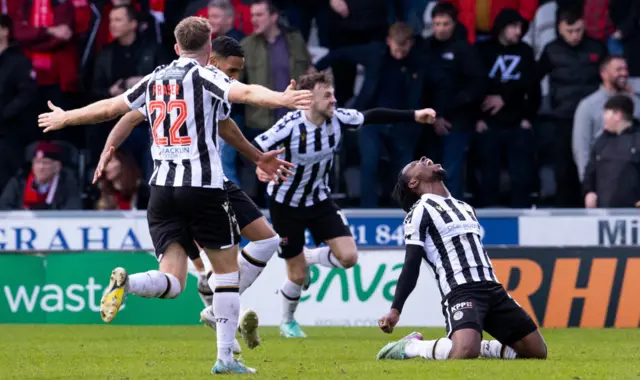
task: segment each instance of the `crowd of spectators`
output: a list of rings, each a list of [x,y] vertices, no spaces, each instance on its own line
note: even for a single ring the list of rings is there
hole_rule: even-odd
[[[195,14],[209,19],[215,37],[224,35],[240,40],[247,60],[240,80],[283,91],[291,79],[316,70],[332,70],[339,106],[363,110],[376,107],[407,109],[432,107],[439,113],[435,125],[370,125],[345,135],[331,180],[334,196],[346,207],[393,207],[388,195],[398,172],[410,160],[425,155],[444,165],[451,194],[481,207],[640,207],[640,158],[637,122],[640,112],[640,1],[634,0],[192,0],[0,0],[0,210],[35,209],[144,209],[148,198],[148,181],[151,171],[149,124],[141,123],[118,150],[103,179],[92,186],[93,169],[114,122],[67,129],[43,136],[37,127],[37,114],[47,110],[48,100],[63,108],[75,108],[99,99],[120,95],[157,66],[174,59],[172,28],[184,17]],[[232,147],[220,147],[225,174],[265,207],[264,186],[255,179],[253,170]],[[288,111],[235,105],[232,116],[248,139],[254,138]]]

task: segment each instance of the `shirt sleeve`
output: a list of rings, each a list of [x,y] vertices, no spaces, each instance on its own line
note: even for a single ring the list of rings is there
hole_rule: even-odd
[[[230,89],[236,82],[221,71],[215,68],[204,68],[200,67],[198,68],[204,89],[214,97],[228,103],[228,94]]]
[[[254,139],[253,144],[254,145],[263,152],[269,151],[282,144],[291,135],[293,128],[293,124],[288,121],[293,120],[286,116],[271,128],[258,136]]]
[[[125,102],[130,109],[133,110],[139,109],[141,107],[145,104],[147,87],[150,80],[154,73],[150,73],[133,86],[124,93]]]
[[[347,128],[352,129],[356,129],[363,125],[365,120],[364,115],[360,112],[354,109],[350,109],[336,108],[334,115],[338,118],[339,122]]]
[[[231,114],[232,106],[232,105],[226,102],[220,102],[219,106],[218,107],[218,114],[217,119],[220,120],[225,120],[229,118]]]
[[[410,245],[417,245],[423,248],[425,244],[430,217],[428,212],[422,204],[418,203],[407,215],[405,218],[404,224],[405,244]]]

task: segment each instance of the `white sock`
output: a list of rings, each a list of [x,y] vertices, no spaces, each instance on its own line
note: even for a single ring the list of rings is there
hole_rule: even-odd
[[[486,358],[494,358],[512,360],[517,358],[517,354],[511,347],[502,345],[499,341],[495,340],[488,341],[484,339],[481,343],[481,357]]]
[[[414,339],[410,340],[408,344],[405,347],[405,353],[409,358],[420,357],[433,360],[445,360],[449,358],[449,355],[453,345],[451,340],[447,338],[441,338],[435,340],[425,341]]]
[[[294,314],[297,308],[302,290],[302,285],[299,285],[293,282],[288,279],[286,279],[281,289],[280,293],[282,294],[283,302],[283,317],[282,322],[287,323],[291,322],[295,320]]]
[[[236,331],[238,324],[240,304],[239,289],[239,271],[227,274],[217,274],[212,282],[213,276],[209,279],[210,283],[215,282],[213,287],[215,295],[213,298],[213,311],[216,318],[216,325],[217,347],[218,351],[217,358],[226,364],[233,362],[233,347]]]
[[[174,298],[181,293],[181,287],[180,282],[176,277],[171,274],[162,272],[155,270],[146,272],[133,274],[129,276],[129,293],[142,297],[149,298]]]
[[[240,267],[240,294],[241,294],[254,283],[257,278],[264,269],[267,263],[277,250],[280,242],[280,237],[277,235],[271,238],[252,242],[243,248],[238,258],[238,262]]]
[[[330,247],[326,246],[313,249],[304,248],[304,255],[308,265],[312,265],[317,264],[325,267],[332,268],[343,268],[342,264],[330,249]]]

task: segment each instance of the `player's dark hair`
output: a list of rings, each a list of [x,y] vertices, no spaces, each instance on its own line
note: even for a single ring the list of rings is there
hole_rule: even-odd
[[[571,25],[575,24],[578,21],[582,19],[583,15],[583,7],[575,5],[563,5],[557,8],[556,15],[556,25],[559,25],[563,20],[566,24]],[[580,3],[579,1],[575,3]]]
[[[307,74],[300,76],[297,82],[297,86],[296,86],[298,90],[313,90],[316,84],[320,83],[324,84],[328,86],[333,86],[333,79],[332,75],[325,71],[315,73]]]
[[[411,208],[420,198],[418,195],[409,188],[409,181],[407,177],[402,173],[400,173],[396,184],[394,188],[392,193],[392,197],[401,207],[405,212],[409,212]]]
[[[212,42],[212,51],[218,56],[225,58],[227,58],[231,56],[244,58],[244,51],[242,47],[238,41],[230,37],[225,36],[221,36],[216,38]]]
[[[632,121],[634,112],[634,104],[630,97],[626,95],[616,95],[612,97],[605,103],[604,108],[605,110],[609,110],[621,112],[624,119],[628,121]]]
[[[270,15],[271,14],[278,13],[279,11],[278,7],[275,5],[273,1],[269,0],[254,0],[252,4],[252,5],[261,4],[265,4]]]
[[[604,71],[606,68],[612,61],[620,59],[621,60],[625,60],[624,56],[612,54],[605,57],[601,63],[599,69],[600,71]]]
[[[133,5],[129,5],[121,4],[122,5],[117,5],[112,8],[112,12],[113,11],[120,9],[124,9],[126,13],[129,20],[130,21],[138,21],[139,19],[138,12],[134,6]]]
[[[458,11],[456,7],[452,4],[448,2],[439,2],[432,10],[431,14],[432,18],[439,16],[449,16],[456,23],[458,19]]]

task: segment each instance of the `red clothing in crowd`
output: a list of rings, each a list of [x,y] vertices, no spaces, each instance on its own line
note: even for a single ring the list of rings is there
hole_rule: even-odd
[[[15,13],[9,15],[14,21],[14,37],[31,60],[37,75],[38,85],[59,85],[63,92],[76,91],[78,83],[78,61],[76,45],[74,40],[62,41],[48,34],[46,29],[51,26],[66,25],[73,31],[74,27],[75,8],[71,2],[62,0],[27,0],[23,2],[15,0],[8,2],[8,9]],[[17,6],[9,5],[13,2],[23,3]]]
[[[599,40],[606,40],[615,30],[612,22],[609,16],[609,0],[586,0],[583,14],[585,22],[585,27],[588,35]]]
[[[518,10],[523,17],[529,21],[533,20],[536,11],[538,7],[538,0],[490,0],[489,17],[490,27],[492,27],[495,19],[499,12],[504,8],[510,8]],[[476,37],[476,0],[446,0],[453,4],[458,9],[459,15],[459,22],[465,26],[468,32],[468,41],[474,44]]]
[[[246,35],[250,35],[253,31],[253,27],[251,21],[250,6],[244,4],[239,0],[230,0],[235,9],[235,18],[234,27]],[[196,15],[201,17],[208,18],[208,7],[205,7],[196,13]]]

